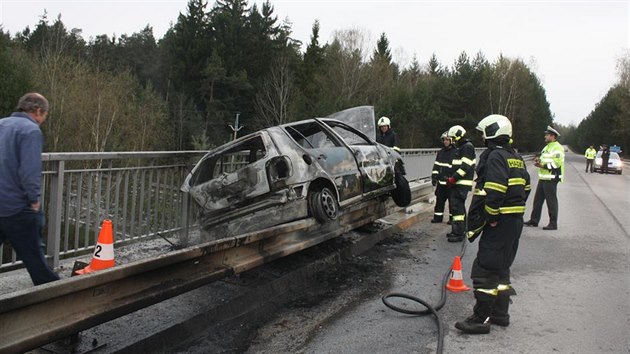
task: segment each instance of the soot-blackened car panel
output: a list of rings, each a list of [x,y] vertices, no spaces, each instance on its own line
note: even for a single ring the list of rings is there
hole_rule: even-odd
[[[207,155],[196,167],[191,176],[189,184],[189,192],[202,209],[208,212],[234,208],[249,199],[265,194],[270,191],[265,169],[268,152],[265,143],[266,135],[260,134],[241,141],[236,142],[213,154]]]

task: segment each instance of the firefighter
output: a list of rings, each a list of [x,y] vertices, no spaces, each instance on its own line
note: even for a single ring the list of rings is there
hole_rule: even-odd
[[[596,156],[597,152],[591,144],[588,149],[585,152],[586,163],[586,167],[585,172],[588,173],[588,172],[593,173],[593,163]]]
[[[491,324],[508,327],[510,296],[516,295],[510,281],[510,268],[516,255],[523,226],[523,218],[526,202],[530,189],[530,178],[523,160],[511,146],[512,127],[508,117],[494,114],[481,120],[476,129],[481,131],[487,149],[481,154],[477,168],[477,176],[475,190],[470,208],[467,236],[470,243],[480,236],[477,256],[473,263],[471,274],[476,302],[471,316],[455,324],[457,329],[470,334],[489,334]]]
[[[450,176],[452,167],[451,163],[455,149],[452,145],[446,130],[441,136],[443,146],[437,155],[432,172],[432,185],[436,187],[435,193],[436,197],[436,204],[434,210],[434,216],[430,223],[442,223],[446,202],[449,198],[450,190],[447,186],[446,180]],[[448,223],[451,224],[452,211]]]
[[[541,152],[539,158],[535,159],[535,166],[539,168],[538,173],[539,180],[534,198],[533,208],[529,219],[525,224],[527,226],[537,227],[541,217],[543,203],[546,201],[550,220],[548,225],[542,228],[545,230],[557,230],[558,207],[557,192],[557,184],[564,181],[564,149],[557,139],[560,135],[558,131],[548,126],[544,133],[546,145]]]
[[[447,178],[447,187],[451,188],[449,200],[449,208],[452,213],[452,231],[447,234],[448,242],[460,242],[465,238],[466,226],[466,214],[465,203],[468,192],[472,189],[476,158],[474,146],[469,139],[465,137],[466,132],[464,128],[456,124],[448,130],[447,135],[455,145],[456,149],[453,155],[451,176]]]
[[[379,132],[377,134],[377,142],[387,146],[393,148],[398,151],[399,150],[398,145],[398,137],[396,133],[391,129],[391,123],[388,117],[382,116],[378,121]]]

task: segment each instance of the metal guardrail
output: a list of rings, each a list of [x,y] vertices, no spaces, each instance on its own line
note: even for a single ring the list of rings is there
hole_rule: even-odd
[[[42,202],[47,224],[43,233],[46,247],[46,255],[52,267],[57,267],[62,259],[91,253],[96,243],[99,227],[103,219],[113,220],[116,244],[141,241],[159,234],[164,235],[175,232],[187,234],[194,206],[179,189],[189,171],[205,151],[177,151],[170,152],[50,153],[41,154],[44,165],[42,183]],[[414,181],[430,177],[435,157],[439,149],[402,149],[401,153],[406,166],[407,180]],[[9,247],[0,245],[0,271],[22,267],[22,263]],[[479,155],[484,149],[476,149]]]
[[[53,267],[57,267],[61,258],[76,256],[91,252],[96,242],[98,230],[103,219],[113,219],[116,244],[134,242],[154,235],[185,230],[189,222],[189,212],[187,195],[180,192],[179,188],[195,160],[202,155],[204,151],[184,151],[180,152],[128,152],[106,153],[43,153],[42,202],[46,225],[43,231],[47,258]],[[0,269],[11,269],[22,266],[22,262],[17,260],[16,254],[7,247],[0,245]]]
[[[264,230],[218,240],[150,259],[146,259],[83,276],[56,281],[23,291],[0,296],[0,352],[24,352],[159,302],[232,274],[239,273],[326,241],[391,213],[396,208],[390,199],[386,204],[376,198],[358,204],[344,211],[336,220],[321,226],[314,218],[303,219]],[[416,184],[412,187],[412,199],[416,201],[429,194],[433,189],[430,183]]]

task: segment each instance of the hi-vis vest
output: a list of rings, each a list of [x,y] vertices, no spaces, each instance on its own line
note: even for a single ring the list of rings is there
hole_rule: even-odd
[[[594,159],[596,156],[597,152],[596,150],[592,148],[588,148],[585,153],[585,157],[588,159]]]
[[[541,151],[540,162],[541,167],[539,168],[538,175],[540,180],[548,180],[546,181],[557,180],[563,183],[564,177],[564,149],[562,145],[556,141],[547,144],[543,150]]]

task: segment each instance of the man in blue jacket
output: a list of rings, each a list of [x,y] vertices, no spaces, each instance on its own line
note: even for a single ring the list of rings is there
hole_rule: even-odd
[[[9,117],[0,119],[0,202],[0,244],[8,240],[19,257],[25,265],[34,284],[39,285],[59,279],[59,276],[50,269],[46,262],[41,245],[41,233],[43,221],[43,215],[40,202],[40,192],[42,169],[41,155],[43,147],[43,136],[39,127],[46,119],[49,108],[49,103],[45,97],[37,93],[28,93],[20,98],[16,111]]]

